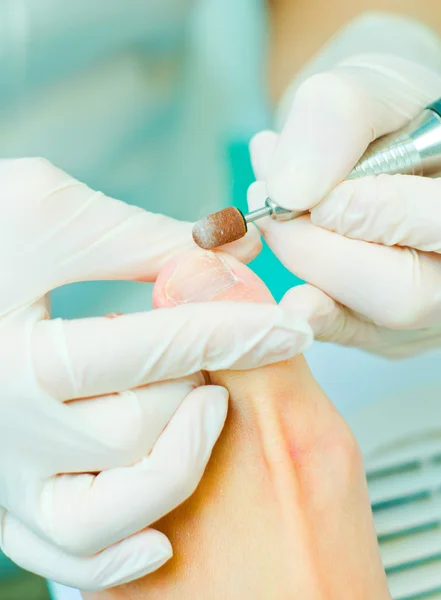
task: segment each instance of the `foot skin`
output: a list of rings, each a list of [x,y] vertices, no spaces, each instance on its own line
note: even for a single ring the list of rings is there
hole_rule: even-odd
[[[299,598],[303,600],[376,600],[390,598],[376,542],[362,462],[356,443],[345,423],[312,377],[302,356],[292,360],[249,371],[226,371],[209,374],[213,382],[224,386],[230,391],[230,409],[227,422],[201,483],[191,498],[154,526],[169,536],[174,548],[174,558],[157,572],[139,581],[105,593],[84,595],[86,599],[177,600],[289,600]],[[218,253],[193,251],[174,259],[165,266],[155,285],[154,302],[155,307],[172,307],[187,301],[243,301],[274,302],[265,285],[246,267],[231,257]]]

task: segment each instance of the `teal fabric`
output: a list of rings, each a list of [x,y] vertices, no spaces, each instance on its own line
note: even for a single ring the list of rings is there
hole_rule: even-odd
[[[278,303],[285,293],[292,287],[304,283],[285,268],[275,256],[268,246],[264,242],[262,251],[257,258],[252,261],[249,265],[252,269],[267,285]],[[243,212],[247,212],[247,191],[248,187],[255,179],[253,174],[248,147],[248,141],[242,140],[233,142],[229,147],[229,158],[232,175],[232,203]]]

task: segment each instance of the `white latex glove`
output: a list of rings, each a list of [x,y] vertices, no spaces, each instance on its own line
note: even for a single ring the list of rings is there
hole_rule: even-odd
[[[222,388],[204,385],[200,369],[248,368],[284,359],[300,351],[312,338],[309,327],[278,306],[206,303],[112,318],[91,318],[74,321],[50,320],[46,295],[52,288],[70,282],[95,279],[153,280],[164,262],[177,251],[193,244],[190,237],[191,225],[150,213],[97,193],[41,159],[0,160],[0,271],[2,275],[0,298],[0,545],[5,554],[22,567],[68,585],[91,590],[111,586],[142,576],[163,564],[173,552],[165,535],[147,527],[186,499],[196,488],[225,419],[228,393]],[[259,239],[254,234],[243,244],[230,246],[230,250],[245,260],[258,251]]]
[[[252,140],[251,149],[256,176],[260,181],[251,187],[249,193],[250,208],[261,206],[267,193],[280,206],[299,210],[312,209],[310,215],[285,223],[277,223],[268,219],[260,222],[265,239],[278,257],[290,270],[310,284],[289,291],[282,303],[308,318],[318,339],[359,346],[388,356],[399,356],[417,352],[441,343],[441,217],[441,182],[416,177],[392,176],[372,177],[340,184],[372,140],[402,126],[428,103],[441,96],[441,73],[391,55],[373,55],[354,56],[328,72],[313,76],[299,87],[282,133],[264,132]]]

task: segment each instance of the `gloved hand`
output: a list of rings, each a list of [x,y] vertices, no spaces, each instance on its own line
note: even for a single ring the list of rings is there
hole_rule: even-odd
[[[310,284],[289,291],[282,303],[308,318],[318,339],[357,346],[389,356],[399,356],[414,353],[441,343],[441,231],[441,182],[416,177],[404,176],[380,176],[340,183],[353,167],[371,141],[402,126],[426,105],[441,95],[441,74],[409,61],[388,55],[363,55],[348,59],[331,71],[313,76],[299,87],[281,136],[271,131],[260,134],[252,141],[251,150],[257,181],[249,190],[249,201],[251,210],[262,205],[267,194],[282,207],[300,210],[311,210],[310,215],[285,223],[279,223],[266,219],[261,226],[265,238],[275,253],[290,270]]]
[[[110,319],[102,317],[68,321],[50,320],[46,293],[62,284],[81,280],[104,279],[153,280],[164,262],[179,250],[191,245],[191,225],[149,213],[98,194],[41,159],[0,160],[0,270],[2,277],[0,300],[0,545],[5,554],[21,566],[62,583],[84,589],[100,589],[140,577],[162,565],[173,553],[166,536],[147,527],[186,499],[196,488],[225,419],[228,393],[221,387],[205,386],[200,369],[248,368],[286,358],[300,352],[312,338],[309,326],[277,306],[231,304],[193,304]],[[230,250],[242,258],[250,258],[258,248],[258,238],[254,235],[243,244],[231,246]],[[217,283],[228,287],[231,273],[225,272],[222,277],[213,277],[213,294]],[[191,280],[186,282],[189,299],[192,293]]]

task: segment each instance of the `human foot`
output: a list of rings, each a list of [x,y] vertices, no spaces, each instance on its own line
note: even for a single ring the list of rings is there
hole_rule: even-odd
[[[148,600],[286,600],[300,597],[304,600],[364,600],[389,598],[386,581],[379,556],[367,494],[362,462],[357,446],[345,423],[313,379],[303,358],[299,356],[292,360],[249,371],[221,371],[209,374],[212,381],[229,389],[231,399],[228,420],[200,485],[189,500],[155,525],[172,540],[175,558],[157,572],[127,586],[84,598]],[[264,283],[236,260],[223,254],[193,251],[174,259],[164,267],[155,285],[154,304],[158,307],[171,307],[187,301],[273,301]]]

